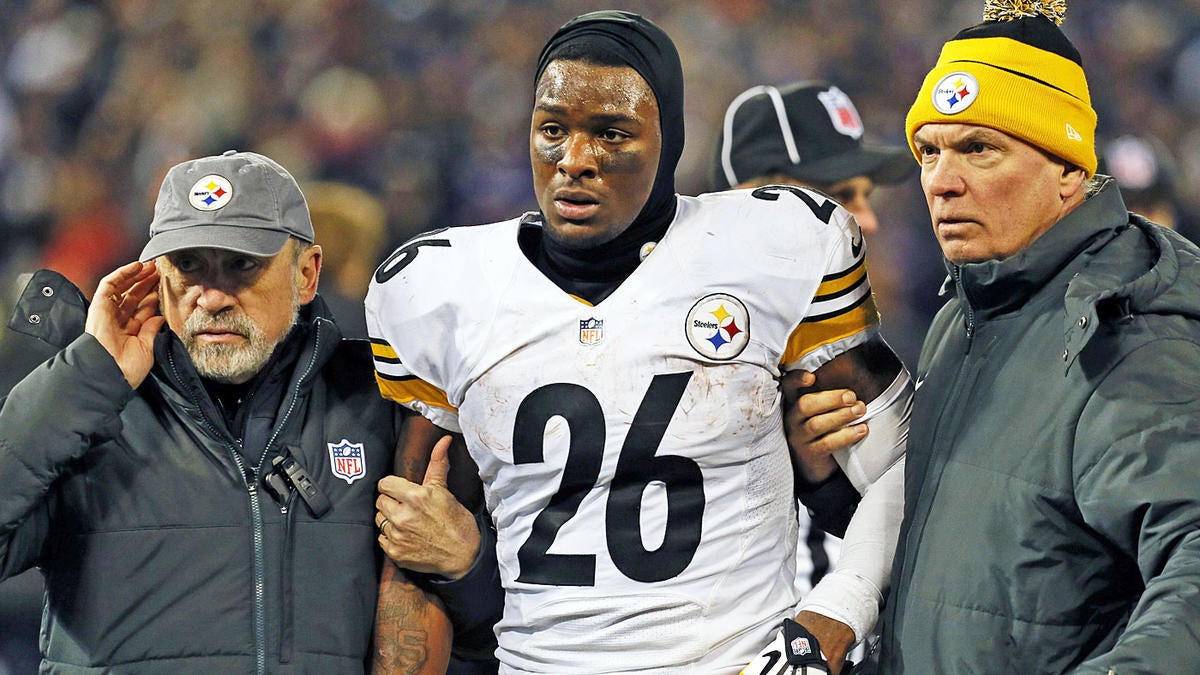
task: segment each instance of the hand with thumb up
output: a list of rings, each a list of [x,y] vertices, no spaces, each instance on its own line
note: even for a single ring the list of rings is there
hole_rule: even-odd
[[[387,476],[378,483],[379,495],[376,501],[376,525],[380,528],[379,543],[386,554],[397,566],[418,572],[436,574],[452,579],[459,579],[471,569],[480,545],[480,536],[475,518],[470,511],[459,502],[447,486],[450,465],[448,452],[452,437],[446,435],[434,446],[423,481],[419,484],[398,476]]]

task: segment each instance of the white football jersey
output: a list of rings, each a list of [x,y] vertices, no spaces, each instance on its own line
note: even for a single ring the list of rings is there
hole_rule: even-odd
[[[644,262],[610,295],[594,307],[564,292],[538,271],[517,246],[521,219],[423,234],[397,250],[378,270],[367,297],[367,318],[382,393],[449,430],[462,432],[485,486],[485,500],[498,531],[498,556],[506,597],[505,615],[497,628],[502,672],[577,673],[738,673],[772,638],[782,619],[791,616],[800,597],[795,586],[796,515],[791,464],[782,426],[779,374],[792,368],[814,369],[876,333],[878,320],[863,266],[861,233],[850,215],[821,194],[793,187],[769,187],[678,198],[677,218]]]

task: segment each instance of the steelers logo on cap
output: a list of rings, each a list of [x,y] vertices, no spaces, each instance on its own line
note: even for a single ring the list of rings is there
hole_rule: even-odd
[[[195,208],[202,211],[214,211],[226,205],[232,197],[233,191],[230,182],[220,175],[212,174],[202,178],[195,183],[190,190],[188,196],[190,204]]]
[[[744,304],[737,298],[729,294],[717,293],[702,297],[691,309],[686,318],[685,333],[690,344],[701,356],[720,361],[733,359],[743,351],[749,342],[749,313]]]
[[[979,92],[979,86],[977,80],[968,73],[959,71],[949,74],[942,78],[933,89],[932,96],[932,102],[936,110],[947,115],[954,115],[968,108],[976,99]]]

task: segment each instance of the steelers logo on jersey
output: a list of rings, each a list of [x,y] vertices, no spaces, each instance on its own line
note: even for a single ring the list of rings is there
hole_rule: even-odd
[[[716,293],[704,297],[694,304],[686,318],[685,333],[691,346],[701,355],[710,359],[721,361],[733,359],[743,351],[749,340],[749,314],[744,304],[734,296],[722,293]]]
[[[211,174],[202,178],[195,183],[189,192],[189,202],[195,208],[202,211],[211,211],[216,210],[228,204],[233,194],[233,188],[229,181],[221,175]]]

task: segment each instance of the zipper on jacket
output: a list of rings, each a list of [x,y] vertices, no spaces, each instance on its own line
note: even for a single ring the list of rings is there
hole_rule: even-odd
[[[238,442],[231,443],[227,441],[225,446],[241,476],[249,497],[252,520],[253,576],[254,597],[253,610],[253,619],[255,638],[255,672],[259,675],[267,675],[267,647],[266,634],[264,524],[257,486],[258,472],[254,469],[248,470],[241,456]],[[198,410],[200,420],[216,438],[229,437],[215,426],[202,409]],[[168,358],[173,372],[178,382],[185,380],[179,373],[173,357],[168,350]]]
[[[279,663],[284,664],[290,662],[293,641],[292,636],[294,632],[292,613],[291,585],[292,579],[291,571],[293,546],[291,527],[293,516],[296,492],[293,488],[289,493],[288,500],[281,510],[284,516],[284,538],[285,554],[281,562],[279,586],[283,594],[280,600],[283,609],[280,628],[280,648]],[[295,411],[298,387],[292,387],[288,393],[289,397],[287,411],[277,420],[257,464],[262,467],[270,450],[274,445],[280,433]],[[320,354],[321,338],[320,323],[314,331],[315,337],[311,355],[299,378],[292,380],[297,384],[306,380],[312,371]],[[261,541],[256,545],[256,565],[261,564]],[[261,645],[266,645],[265,625],[264,624]],[[261,516],[255,508],[255,512],[261,526]],[[261,529],[255,530],[261,540]],[[265,669],[265,652],[263,658],[263,666]]]
[[[267,648],[265,606],[265,565],[264,542],[264,526],[257,484],[257,470],[251,473],[253,480],[248,482],[248,490],[252,508],[253,528],[254,570],[255,604],[256,669],[259,674],[266,675]],[[234,450],[235,458],[238,453]],[[240,458],[236,458],[240,464]]]
[[[970,352],[976,327],[974,311],[971,305],[969,298],[964,288],[963,295],[965,302],[961,303],[964,309],[965,329],[965,352]],[[961,269],[958,265],[954,265],[952,274],[957,288],[962,288]]]
[[[292,594],[294,547],[292,526],[296,511],[295,506],[298,493],[295,489],[290,489],[285,505],[280,506],[283,516],[284,538],[284,550],[281,562],[281,578],[280,582],[281,598],[280,653],[280,663],[285,664],[290,663],[294,636],[293,616],[294,604]]]
[[[262,514],[262,507],[257,486],[258,478],[258,469],[254,467],[246,467],[242,459],[242,448],[231,445],[228,449],[245,482],[250,502],[253,527],[252,533],[254,568],[253,574],[254,588],[254,622],[256,674],[267,675],[267,627],[265,603],[266,583],[264,530],[265,526]],[[236,445],[241,447],[241,440],[238,438]]]
[[[257,469],[247,467],[242,459],[241,450],[232,443],[226,446],[243,479],[250,502],[252,520],[253,576],[254,597],[253,616],[255,639],[255,671],[260,675],[267,675],[267,644],[265,551],[264,534],[265,525],[262,514],[262,506],[257,485],[259,476]]]

